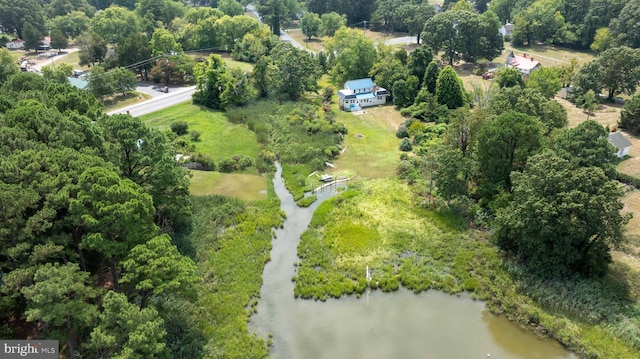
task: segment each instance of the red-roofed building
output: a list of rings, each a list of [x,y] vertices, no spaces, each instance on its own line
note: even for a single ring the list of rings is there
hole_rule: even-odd
[[[506,58],[506,62],[505,64],[507,67],[516,68],[519,72],[525,76],[541,67],[541,64],[532,57],[528,56],[525,52],[522,56],[514,55],[513,50]]]

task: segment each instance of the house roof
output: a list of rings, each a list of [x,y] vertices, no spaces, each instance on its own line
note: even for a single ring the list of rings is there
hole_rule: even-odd
[[[612,144],[617,148],[619,149],[623,149],[632,145],[630,141],[620,132],[613,132],[608,135],[608,141]]]
[[[80,89],[85,89],[88,87],[89,83],[88,81],[73,77],[68,77],[68,82],[69,80],[70,84]]]
[[[11,41],[8,43],[20,44],[25,42],[24,40],[20,39],[15,39]]]
[[[371,92],[366,92],[368,93],[364,93],[356,94],[356,99],[360,100],[367,99],[371,99],[375,98],[375,94],[374,96]]]
[[[363,78],[365,79],[352,80],[348,81],[345,83],[345,87],[347,87],[352,90],[365,89],[371,88],[375,85],[374,84],[371,78]]]
[[[504,25],[503,24],[504,29],[508,31],[513,31],[515,26],[513,26],[515,25],[508,22]]]
[[[524,70],[531,70],[539,65],[540,63],[532,58],[523,56],[514,55],[512,51],[511,53],[507,58],[508,64],[519,69]]]

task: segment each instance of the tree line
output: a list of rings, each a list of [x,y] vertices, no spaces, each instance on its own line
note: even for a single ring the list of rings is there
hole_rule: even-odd
[[[112,358],[197,357],[205,343],[194,308],[202,284],[196,273],[189,242],[185,240],[191,228],[191,210],[186,169],[176,166],[173,152],[167,143],[164,133],[147,128],[140,120],[126,115],[104,116],[101,103],[89,93],[35,74],[17,73],[0,79],[0,150],[2,154],[0,176],[2,212],[0,223],[0,301],[3,338],[23,338],[33,335],[43,338],[60,340],[62,353],[69,357]]]

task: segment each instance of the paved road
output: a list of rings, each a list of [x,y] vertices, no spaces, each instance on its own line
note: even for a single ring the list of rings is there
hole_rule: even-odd
[[[147,114],[184,102],[190,101],[195,90],[195,86],[190,87],[169,89],[169,93],[161,93],[152,99],[146,101],[122,108],[108,112],[107,114],[110,115],[121,113],[127,113],[127,112],[133,116],[141,116]]]

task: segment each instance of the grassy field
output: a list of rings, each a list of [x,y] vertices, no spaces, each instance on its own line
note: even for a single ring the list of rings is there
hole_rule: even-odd
[[[189,130],[196,130],[201,134],[199,142],[195,142],[195,151],[216,160],[229,158],[234,155],[244,155],[254,158],[259,154],[259,148],[255,134],[247,129],[244,125],[229,124],[223,112],[208,109],[188,103],[183,103],[148,115],[142,116],[142,120],[149,126],[164,129],[169,127],[172,122],[179,121],[185,121],[189,126]]]
[[[336,175],[344,175],[349,177],[358,176],[369,178],[391,177],[395,175],[400,153],[399,146],[400,140],[395,137],[396,130],[403,123],[403,118],[393,106],[384,106],[380,107],[367,108],[363,114],[356,115],[342,111],[338,113],[338,120],[346,125],[349,131],[345,138],[344,145],[346,149],[335,163],[337,167],[334,171]]]
[[[87,65],[81,66],[79,63],[79,51],[78,51],[71,53],[57,60],[56,59],[56,64],[65,63],[70,65],[75,69],[86,71],[90,70],[90,67]]]
[[[556,47],[551,45],[537,45],[529,47],[512,47],[509,43],[505,43],[505,49],[500,56],[492,60],[486,69],[493,68],[498,68],[504,66],[507,55],[512,51],[517,55],[521,56],[525,53],[541,63],[542,66],[549,67],[561,66],[569,63],[571,59],[575,58],[580,65],[595,58],[595,56],[592,52],[565,49]],[[481,76],[472,74],[477,65],[461,62],[454,65],[456,71],[463,81],[467,90],[472,90],[472,82],[485,87],[490,86],[491,80],[483,80]]]
[[[190,192],[194,195],[202,196],[207,195],[221,195],[238,198],[245,200],[258,200],[267,198],[267,185],[265,177],[256,175],[235,173],[225,174],[219,172],[207,171],[195,171],[190,171],[192,177],[191,179]]]
[[[302,33],[301,29],[293,29],[291,30],[286,30],[286,33],[292,37],[295,40],[307,48],[315,52],[318,52],[324,50],[324,41],[330,38],[325,36],[323,37],[313,37],[309,39]]]

